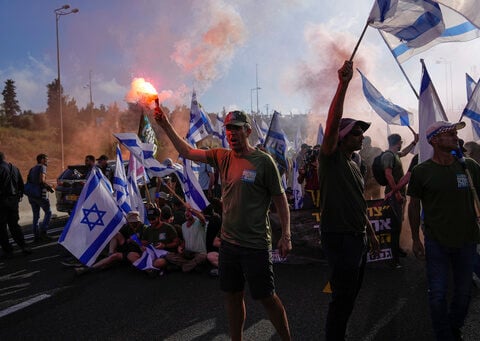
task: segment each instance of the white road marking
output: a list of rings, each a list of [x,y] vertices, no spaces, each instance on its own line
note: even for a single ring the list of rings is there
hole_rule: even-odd
[[[31,305],[43,300],[51,297],[51,295],[45,294],[41,294],[41,295],[33,297],[30,299],[18,304],[5,309],[0,311],[0,318],[1,318],[19,310],[23,309]]]
[[[374,340],[378,332],[388,324],[399,313],[405,305],[408,299],[404,298],[400,298],[392,309],[391,309],[380,319],[377,322],[372,328],[369,333],[365,336],[364,340],[367,341]]]

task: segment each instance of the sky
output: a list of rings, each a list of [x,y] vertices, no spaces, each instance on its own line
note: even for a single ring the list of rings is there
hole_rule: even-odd
[[[344,60],[349,59],[370,12],[373,0],[341,0],[329,1],[307,0],[237,0],[73,0],[67,3],[80,12],[58,17],[61,79],[65,94],[75,98],[79,107],[85,107],[89,101],[90,74],[94,106],[116,104],[126,109],[125,97],[134,78],[143,77],[159,91],[169,95],[164,105],[171,107],[178,104],[190,105],[192,88],[197,91],[197,98],[207,112],[237,109],[256,111],[258,94],[258,111],[271,114],[275,109],[283,114],[312,113],[324,118],[337,85],[337,72]],[[47,85],[57,78],[56,21],[54,10],[63,6],[65,1],[0,0],[0,78],[2,90],[6,79],[14,79],[21,109],[42,112],[47,108]],[[466,103],[465,76],[466,71],[475,79],[479,78],[480,39],[468,42],[442,44],[414,57],[402,64],[414,87],[419,91],[421,74],[420,57],[424,60],[450,120],[457,120]],[[387,99],[413,112],[417,112],[418,101],[387,47],[376,30],[369,26],[354,58],[354,63]],[[363,96],[360,76],[356,72],[348,92],[345,106],[350,115],[376,121],[376,117]]]

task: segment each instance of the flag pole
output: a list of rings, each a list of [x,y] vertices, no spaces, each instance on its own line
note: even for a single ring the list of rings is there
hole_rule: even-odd
[[[351,62],[353,59],[361,42],[368,27],[370,23],[371,22],[367,20],[367,21],[359,38],[351,56],[349,60]]]
[[[412,90],[417,98],[418,99],[419,99],[419,95],[412,84],[405,71],[393,53],[393,52],[390,48],[383,34],[379,29],[378,31],[390,51],[400,69],[402,73],[406,79]]]

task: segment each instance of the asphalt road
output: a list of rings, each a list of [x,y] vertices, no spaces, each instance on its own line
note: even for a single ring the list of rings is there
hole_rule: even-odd
[[[217,280],[208,276],[207,272],[190,274],[172,273],[152,279],[130,267],[122,266],[78,277],[72,270],[61,265],[60,261],[66,254],[61,246],[54,242],[33,247],[34,254],[25,257],[17,252],[14,258],[0,263],[0,340],[178,340],[228,340],[228,333],[222,297]],[[428,311],[424,270],[424,264],[410,256],[404,260],[404,268],[393,270],[381,262],[368,264],[364,284],[356,304],[348,330],[348,340],[433,340]],[[324,334],[324,324],[329,294],[322,291],[327,282],[327,265],[319,259],[308,264],[275,264],[277,291],[286,307],[294,340],[321,340]],[[251,300],[247,294],[247,318],[245,329],[245,340],[279,340],[259,303]],[[480,340],[480,291],[475,288],[468,322],[464,329],[465,340]],[[58,235],[66,219],[57,219],[53,225],[53,233]],[[27,238],[31,238],[28,227],[24,227]]]

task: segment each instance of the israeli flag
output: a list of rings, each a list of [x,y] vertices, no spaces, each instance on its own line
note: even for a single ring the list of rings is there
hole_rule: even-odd
[[[254,117],[253,120],[254,126],[257,132],[258,140],[258,144],[264,145],[265,141],[266,134],[268,133],[268,127],[266,123],[260,118],[258,118],[258,119]]]
[[[119,207],[123,210],[125,214],[132,210],[130,203],[129,193],[128,188],[128,183],[124,168],[123,161],[120,148],[117,143],[116,150],[116,164],[115,171],[113,179],[114,196],[116,200]]]
[[[202,211],[210,204],[208,200],[205,196],[203,191],[199,183],[198,179],[195,175],[192,167],[193,161],[186,159],[181,158],[183,161],[183,174],[176,173],[180,180],[185,196],[186,201],[191,205],[194,209]]]
[[[464,110],[463,111],[462,116],[468,117],[469,118],[473,121],[480,123],[480,88],[478,84],[479,83],[477,83],[472,93]]]
[[[480,14],[478,0],[433,0],[436,2],[446,6],[454,10],[469,20],[473,24],[478,28],[480,28]]]
[[[473,79],[470,75],[466,74],[466,84],[467,98],[467,102],[471,97],[475,88],[477,83]],[[471,120],[472,128],[473,140],[476,141],[480,139],[480,123],[473,120]]]
[[[435,88],[432,82],[423,60],[421,60],[422,66],[422,79],[420,92],[419,105],[419,163],[428,160],[433,155],[433,149],[427,140],[426,133],[425,133],[428,127],[435,122],[440,121],[448,121],[444,110]]]
[[[129,164],[128,168],[127,181],[127,193],[129,193],[130,205],[131,209],[139,212],[139,216],[143,218],[143,222],[146,224],[149,222],[147,217],[145,208],[138,184],[139,179],[145,179],[145,174],[144,176],[145,171],[144,167],[140,164],[134,156],[130,152]],[[145,189],[148,190],[148,188]]]
[[[134,266],[140,270],[150,270],[148,269],[161,270],[153,266],[153,262],[157,259],[160,258],[164,258],[168,253],[167,251],[163,250],[157,249],[151,244],[149,244],[145,249],[141,256],[138,260],[133,263]]]
[[[213,133],[212,125],[208,116],[203,110],[202,106],[198,103],[195,90],[192,94],[190,117],[190,121],[189,130],[186,137],[189,142],[193,145],[204,138]]]
[[[443,20],[442,13],[438,4],[430,0],[419,1],[413,0],[398,0],[394,1],[388,0],[376,0],[369,17],[369,25],[390,34],[407,44],[407,46],[412,48],[424,46],[441,35],[445,28]]]
[[[366,99],[369,103],[374,111],[388,124],[400,125],[405,126],[410,126],[409,115],[413,115],[411,113],[399,106],[387,100],[383,96],[368,80],[362,73],[358,68],[357,70],[361,76],[362,80],[362,84],[364,95]]]
[[[480,30],[467,20],[463,16],[447,7],[441,5],[440,8],[442,13],[443,21],[445,27],[442,33],[437,37],[424,45],[415,47],[410,45],[406,42],[388,33],[379,30],[379,32],[395,58],[397,59],[398,63],[403,63],[415,55],[425,51],[440,43],[468,41],[480,37]]]
[[[280,113],[275,111],[272,117],[272,120],[270,124],[270,128],[266,136],[264,145],[266,149],[276,162],[280,172],[282,175],[287,169],[286,152],[287,150],[288,140],[285,135],[281,128],[279,119]]]
[[[321,123],[319,123],[319,126],[317,134],[317,145],[321,145],[323,142],[324,136],[324,132],[323,127]]]
[[[227,148],[229,147],[228,142],[226,138],[226,134],[224,126],[223,127],[224,122],[222,118],[217,114],[215,116],[215,124],[213,124],[213,136],[217,137],[221,142],[221,144],[223,148]]]
[[[61,235],[58,242],[74,255],[81,263],[88,266],[92,266],[100,253],[114,236],[126,222],[122,210],[118,207],[116,202],[102,180],[102,173],[98,168],[94,167],[91,172],[83,189],[74,210]]]

